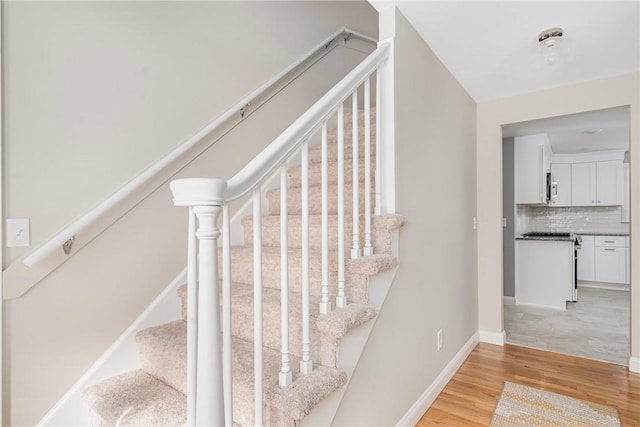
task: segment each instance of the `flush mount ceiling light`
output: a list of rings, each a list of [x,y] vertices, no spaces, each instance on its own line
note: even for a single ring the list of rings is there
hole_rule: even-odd
[[[588,135],[600,133],[604,130],[601,128],[597,128],[593,129],[590,129],[582,131],[583,134],[590,134]]]
[[[563,29],[559,27],[555,27],[546,30],[540,33],[538,37],[538,41],[540,42],[541,46],[544,46],[545,54],[545,60],[550,66],[556,62],[558,55],[556,44],[560,41],[563,34]]]

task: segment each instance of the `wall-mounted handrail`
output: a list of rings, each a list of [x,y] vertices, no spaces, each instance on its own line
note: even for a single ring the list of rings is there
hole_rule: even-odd
[[[252,92],[236,104],[169,153],[100,203],[32,252],[21,261],[30,268],[43,260],[67,242],[73,240],[75,236],[90,226],[106,213],[111,210],[191,149],[213,132],[238,114],[243,118],[246,108],[291,74],[296,69],[322,51],[327,49],[335,42],[341,39],[346,43],[351,37],[375,44],[376,40],[359,32],[343,27],[325,39],[286,68]]]

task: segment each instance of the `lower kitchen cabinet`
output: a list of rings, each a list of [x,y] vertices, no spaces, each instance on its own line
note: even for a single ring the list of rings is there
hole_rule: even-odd
[[[581,235],[582,241],[581,248],[578,252],[578,263],[577,276],[579,281],[590,281],[623,284],[629,284],[629,260],[628,237],[616,236],[603,236]]]
[[[622,247],[595,247],[595,280],[599,282],[619,283],[622,284],[626,283],[626,248]]]

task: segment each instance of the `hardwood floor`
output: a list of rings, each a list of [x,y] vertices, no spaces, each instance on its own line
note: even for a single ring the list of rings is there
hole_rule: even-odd
[[[605,405],[616,407],[619,411],[623,426],[640,427],[640,374],[630,373],[626,367],[606,363],[507,344],[503,347],[480,342],[417,425],[417,427],[436,426],[488,426],[502,390],[504,381],[509,381]]]

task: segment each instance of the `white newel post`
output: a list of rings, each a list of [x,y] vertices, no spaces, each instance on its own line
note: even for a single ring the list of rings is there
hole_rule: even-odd
[[[174,181],[170,184],[176,206],[190,206],[197,219],[196,236],[198,240],[198,279],[197,345],[190,341],[187,345],[188,361],[192,360],[190,353],[196,352],[196,366],[187,366],[187,382],[192,385],[195,380],[195,426],[225,426],[223,382],[222,343],[222,333],[220,316],[217,241],[221,231],[217,228],[217,219],[221,211],[227,185],[226,181],[215,179],[182,179]]]
[[[377,215],[383,213],[390,214],[395,213],[395,95],[394,90],[395,86],[394,67],[394,43],[393,38],[379,42],[378,46],[381,47],[385,45],[389,45],[389,56],[380,66],[377,73],[379,86],[377,90],[378,97],[377,102],[377,118],[376,141],[377,145],[376,158],[376,173],[375,177],[376,193],[376,206],[375,211]]]

